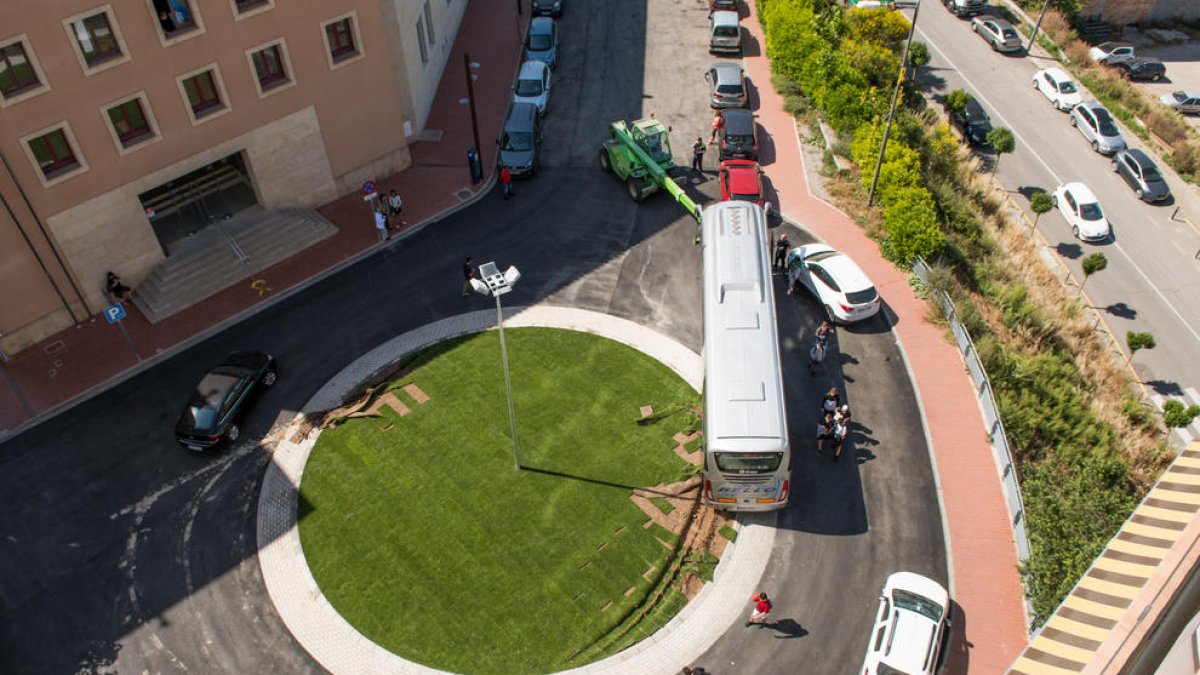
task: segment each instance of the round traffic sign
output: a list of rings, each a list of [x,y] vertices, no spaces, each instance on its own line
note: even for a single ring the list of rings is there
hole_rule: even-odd
[[[370,194],[374,192],[376,187],[374,181],[368,180],[363,183],[362,188],[362,192],[365,194]]]

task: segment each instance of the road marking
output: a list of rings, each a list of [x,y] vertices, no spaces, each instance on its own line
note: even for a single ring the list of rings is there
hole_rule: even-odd
[[[935,51],[945,63],[953,67],[958,76],[972,89],[975,96],[986,103],[993,113],[997,117],[1012,131],[1015,138],[1019,139],[1028,151],[1046,170],[1055,181],[1060,185],[1065,183],[1042,158],[1033,147],[1018,134],[1014,127],[982,93],[981,89],[974,84],[957,66],[929,37],[923,30],[917,27],[917,31],[926,41],[927,45]],[[1152,281],[1115,240],[1111,247],[1119,252],[1129,263],[1150,289],[1198,342],[1200,342],[1200,335]]]

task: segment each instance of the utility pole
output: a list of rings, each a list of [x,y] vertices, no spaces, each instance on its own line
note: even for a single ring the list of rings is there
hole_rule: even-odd
[[[915,7],[908,37],[906,41],[900,65],[899,73],[894,91],[882,141],[874,171],[872,182],[869,190],[867,206],[873,206],[875,193],[888,140],[900,93],[901,87],[905,79],[908,57],[915,32],[915,28],[921,4],[919,1]]]
[[[1025,50],[1028,55],[1031,50],[1041,26],[1049,4],[1049,0],[1045,0],[1037,21]]]
[[[481,150],[477,119],[475,96],[474,95],[471,61],[468,53],[464,52],[463,55],[468,97],[472,126],[474,145],[475,152],[480,152]]]

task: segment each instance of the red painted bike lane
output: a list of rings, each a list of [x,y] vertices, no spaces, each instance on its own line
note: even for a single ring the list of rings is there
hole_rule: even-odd
[[[954,616],[954,637],[947,660],[947,673],[1004,673],[1027,644],[1026,621],[1015,545],[991,449],[974,389],[956,346],[947,339],[944,329],[924,321],[928,306],[908,287],[909,274],[884,259],[876,245],[850,217],[809,192],[798,133],[793,118],[784,110],[782,97],[770,87],[770,66],[765,54],[765,41],[753,0],[746,0],[752,13],[741,23],[757,46],[749,48],[743,66],[759,93],[758,121],[774,141],[775,161],[763,166],[777,195],[779,211],[831,245],[851,255],[872,278],[893,317],[894,331],[902,343],[926,421],[940,487],[947,535],[953,600],[960,607]]]

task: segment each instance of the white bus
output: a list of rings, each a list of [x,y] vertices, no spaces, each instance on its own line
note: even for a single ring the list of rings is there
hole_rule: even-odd
[[[750,202],[728,201],[705,207],[702,218],[705,361],[704,470],[704,499],[715,508],[733,511],[767,511],[786,507],[790,483],[790,454],[765,213],[761,207]]]

